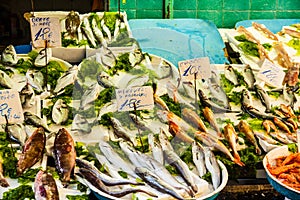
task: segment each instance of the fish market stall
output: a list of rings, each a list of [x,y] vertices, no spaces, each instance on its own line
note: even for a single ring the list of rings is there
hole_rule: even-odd
[[[290,57],[284,54],[279,54],[284,60],[274,60],[276,56],[268,54],[268,50],[262,51],[263,46],[257,41],[256,55],[251,61],[240,64],[230,64],[223,54],[224,43],[218,31],[214,25],[204,20],[158,20],[127,21],[125,13],[92,13],[80,14],[73,12],[36,12],[36,16],[59,15],[62,32],[62,38],[65,46],[52,48],[34,48],[26,54],[16,54],[13,44],[9,46],[1,53],[0,75],[0,86],[2,90],[15,90],[19,93],[25,120],[20,123],[11,123],[7,121],[1,125],[0,170],[1,199],[12,199],[14,194],[29,198],[70,199],[74,198],[91,199],[221,199],[228,194],[236,193],[246,188],[247,179],[253,181],[252,187],[247,185],[248,189],[260,191],[274,191],[266,181],[263,160],[269,151],[285,145],[292,149],[296,148],[299,111],[298,74],[297,65],[285,66],[284,63],[297,63],[297,53]],[[195,59],[199,57],[208,57],[209,77],[184,79],[178,61]],[[284,84],[272,81],[261,75],[260,56],[271,57],[270,62],[280,69],[286,66],[287,70],[281,70]],[[242,54],[239,41],[235,41],[239,29],[226,32],[227,40],[233,42]],[[152,43],[160,34],[171,34],[163,49],[164,42]],[[243,27],[240,33],[249,38],[248,28]],[[261,180],[264,187],[257,187]],[[267,31],[258,24],[259,30]],[[273,33],[272,36],[287,38]],[[276,192],[273,196],[283,197]],[[190,24],[197,21],[196,27]]]

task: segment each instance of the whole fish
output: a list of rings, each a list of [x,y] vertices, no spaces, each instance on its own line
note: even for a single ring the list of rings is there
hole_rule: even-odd
[[[181,175],[183,179],[184,179],[188,186],[189,185],[192,189],[196,194],[198,192],[198,188],[194,181],[194,180],[191,173],[192,173],[186,163],[182,161],[178,155],[175,152],[167,150],[164,150],[164,154],[166,159],[168,163],[176,168]]]
[[[28,69],[26,73],[26,77],[28,84],[29,84],[39,93],[43,92],[44,82],[44,75],[39,71],[29,70]]]
[[[115,27],[113,35],[114,40],[117,40],[118,35],[119,37],[121,25],[124,24],[120,21],[122,20],[118,18],[116,20]]]
[[[73,65],[75,66],[70,67],[63,75],[58,78],[56,86],[53,91],[55,94],[60,92],[64,90],[65,88],[66,87],[72,84],[76,81],[78,72],[78,68],[77,65]]]
[[[105,88],[114,87],[115,85],[111,80],[112,77],[105,72],[106,71],[101,71],[97,76],[97,81],[99,85]]]
[[[129,185],[127,184],[136,185],[144,185],[144,183],[137,182],[134,180],[125,179],[113,178],[101,172],[91,163],[85,160],[78,158],[76,158],[76,165],[81,168],[84,168],[91,171],[93,173],[106,185],[108,186],[123,185]]]
[[[221,86],[217,84],[210,82],[209,81],[208,85],[211,96],[211,98],[212,98],[217,101],[220,105],[224,106],[224,108],[229,109],[231,109],[230,102],[230,101],[227,95]]]
[[[136,126],[137,128],[143,131],[147,131],[145,130],[151,131],[151,130],[148,126],[146,122],[140,117],[132,113],[129,113],[129,116]]]
[[[289,134],[291,134],[291,132],[287,125],[277,117],[275,117],[274,116],[273,121],[278,127],[284,131]]]
[[[132,79],[128,81],[127,85],[125,87],[129,88],[130,87],[135,87],[142,86],[148,83],[149,79],[149,75],[147,74],[144,74],[140,75],[134,75]]]
[[[143,180],[152,187],[156,189],[161,192],[166,193],[176,198],[177,199],[184,200],[184,199],[177,191],[177,189],[176,189],[160,178],[149,170],[145,168],[141,167],[137,167],[136,169],[135,167],[135,173]]]
[[[53,49],[45,47],[47,48],[44,48],[39,51],[37,56],[34,62],[34,65],[37,67],[44,67],[49,64],[50,59],[52,56],[52,50]]]
[[[94,17],[91,22],[91,28],[94,34],[97,41],[103,46],[107,47],[107,42],[104,37],[104,36],[97,23],[97,21]]]
[[[209,147],[204,147],[205,163],[205,165],[208,171],[211,173],[213,186],[215,190],[220,186],[221,180],[221,171],[218,163],[216,158],[214,154],[210,149]]]
[[[263,126],[268,134],[272,132],[278,132],[278,130],[275,124],[270,120],[264,120],[262,123]]]
[[[271,111],[272,106],[271,105],[270,99],[267,93],[259,84],[255,84],[254,86],[256,93],[257,94],[259,98],[262,103],[266,108],[265,112],[268,113],[272,112]]]
[[[42,119],[38,116],[28,111],[27,111],[25,112],[24,113],[24,122],[27,124],[32,125],[36,127],[43,127],[47,132],[51,132],[48,126],[44,121],[43,119]]]
[[[65,128],[61,128],[58,132],[55,137],[54,144],[53,152],[56,168],[61,178],[63,185],[66,186],[69,181],[73,170],[75,166],[76,153],[75,148],[74,140],[70,134]]]
[[[2,52],[1,57],[1,61],[5,64],[11,66],[16,65],[18,61],[18,59],[16,51],[13,45],[8,45]]]
[[[259,155],[261,155],[261,151],[260,147],[259,147],[253,131],[247,122],[248,121],[242,120],[241,120],[238,125],[238,127],[239,131],[244,133],[250,142],[255,146],[256,152]]]
[[[92,29],[89,22],[88,17],[86,17],[82,19],[82,22],[80,28],[81,26],[82,31],[85,35],[91,45],[91,47],[95,48],[97,46],[95,37],[94,36]]]
[[[273,44],[273,47],[277,53],[277,60],[279,64],[280,65],[285,68],[289,69],[289,68],[293,67],[293,63],[290,57],[284,47],[283,43],[281,42],[277,42],[277,44],[276,42],[274,46]]]
[[[235,71],[231,65],[226,65],[224,71],[225,78],[228,80],[235,86],[239,85],[239,84],[236,73],[235,72]]]
[[[103,30],[106,34],[108,38],[109,43],[112,39],[112,35],[108,27],[106,26],[105,21],[103,18],[100,22],[100,24]]]
[[[253,90],[254,88],[254,84],[256,80],[252,69],[250,66],[251,65],[247,65],[242,71],[242,72],[244,79],[245,83],[246,81],[247,87],[249,90]]]
[[[169,121],[169,131],[172,135],[173,133],[174,138],[177,138],[181,140],[190,144],[194,142],[194,139],[189,136],[180,126],[172,121]]]
[[[80,168],[79,171],[80,173],[83,177],[88,183],[89,186],[89,184],[93,186],[99,190],[112,196],[117,197],[119,198],[131,193],[134,193],[141,192],[153,197],[157,197],[158,196],[150,192],[137,188],[131,187],[133,188],[127,188],[115,190],[113,191],[102,182],[94,173],[89,170],[84,168]]]
[[[233,152],[233,154],[235,159],[240,161],[241,160],[237,150],[237,143],[238,137],[236,132],[232,124],[230,123],[228,123],[224,128],[224,135],[227,140],[228,141],[231,148]]]
[[[58,99],[54,104],[52,110],[52,119],[55,124],[61,124],[67,121],[68,120],[69,112],[69,108],[66,103],[62,99]]]
[[[163,150],[162,149],[161,145],[156,141],[154,136],[153,133],[149,133],[151,134],[148,134],[148,139],[149,149],[152,153],[153,158],[162,164],[164,164]]]
[[[95,84],[90,85],[84,92],[80,101],[80,109],[86,110],[87,109],[91,107],[93,102],[97,99],[100,93],[104,88],[97,83],[93,83]]]
[[[92,130],[92,124],[88,122],[89,121],[85,118],[87,117],[85,117],[80,114],[76,114],[73,119],[73,121],[71,127],[72,132],[73,131],[77,131],[83,133],[90,133]]]
[[[7,126],[6,124],[6,129],[9,136],[9,138],[18,143],[22,146],[25,144],[27,138],[27,134],[25,130],[25,128],[23,124],[8,124]]]
[[[273,40],[278,41],[278,37],[267,28],[266,29],[265,25],[255,22],[252,22],[252,26],[257,30],[261,32],[268,38]]]
[[[8,182],[4,176],[3,173],[3,164],[1,159],[3,158],[0,158],[0,186],[3,187],[9,187],[10,186]]]
[[[19,93],[21,103],[23,108],[30,108],[35,105],[35,93],[32,87],[28,82],[21,90]]]
[[[199,143],[197,142],[193,142],[192,147],[192,153],[193,161],[196,167],[200,177],[202,177],[206,174],[205,159],[204,150],[203,146]]]
[[[201,131],[209,133],[208,132],[208,130],[204,123],[198,114],[194,111],[188,108],[183,108],[182,111],[183,118],[187,120],[185,121],[188,121],[193,124]]]
[[[0,70],[0,84],[1,86],[6,88],[9,89],[13,88],[14,82],[4,71]]]
[[[258,132],[256,131],[254,132],[255,136],[256,136],[261,139],[265,141],[270,144],[278,145],[278,141],[275,140],[266,133],[262,132]]]
[[[55,181],[51,173],[45,172],[41,170],[37,173],[37,174],[35,178],[34,185],[35,200],[59,200],[59,194],[57,186]]]
[[[165,101],[162,100],[161,97],[157,96],[159,95],[154,94],[153,96],[155,104],[159,106],[160,108],[164,110],[169,111],[169,109]]]
[[[289,67],[287,71],[284,78],[283,83],[285,83],[289,86],[293,86],[292,87],[296,86],[298,82],[299,70],[300,66],[299,63],[293,63],[292,66]]]
[[[203,115],[208,122],[209,122],[213,129],[217,132],[218,136],[222,138],[223,136],[223,135],[216,120],[214,116],[214,114],[210,108],[208,107],[206,107],[202,109],[203,113]]]
[[[130,62],[132,67],[136,66],[137,64],[141,63],[142,59],[143,61],[145,57],[140,48],[136,48],[135,50],[129,53],[129,62]]]
[[[45,133],[44,128],[41,127],[36,129],[30,137],[29,137],[24,146],[21,154],[18,161],[17,166],[17,174],[18,176],[22,175],[24,171],[28,169],[38,162],[38,161],[42,159],[42,156],[44,152],[46,140],[46,136]]]
[[[299,89],[300,88],[299,86],[291,87],[287,86],[287,84],[284,84],[282,91],[283,97],[286,102],[287,100],[288,105],[292,107],[293,109],[294,107],[294,105],[297,101],[296,93]]]
[[[292,117],[295,118],[296,116],[291,106],[290,105],[280,104],[280,110],[284,113],[285,117],[290,118],[288,117]]]
[[[81,21],[80,22],[80,17],[78,13],[79,12],[76,12],[72,10],[71,10],[67,16],[66,15],[65,23],[65,27],[68,33],[71,38],[78,39],[78,29],[80,25]]]
[[[112,127],[114,132],[118,137],[123,138],[128,141],[130,141],[135,147],[137,144],[137,142],[136,135],[131,133],[127,130],[125,130],[120,121],[117,119],[113,117],[110,118],[110,119]]]
[[[163,150],[169,150],[174,151],[174,150],[171,144],[165,131],[161,128],[160,131],[159,136],[158,134],[159,142]]]

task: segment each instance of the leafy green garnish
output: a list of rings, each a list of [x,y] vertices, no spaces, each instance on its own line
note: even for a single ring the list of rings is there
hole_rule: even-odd
[[[231,91],[234,87],[234,85],[226,78],[224,74],[219,75],[221,76],[221,85],[224,90],[226,94],[230,93]]]
[[[297,55],[300,55],[300,40],[298,38],[294,38],[290,40],[287,44],[289,46],[297,50]]]
[[[292,143],[287,145],[288,147],[288,151],[292,152],[293,153],[297,153],[298,151],[298,147],[296,143]]]
[[[16,170],[16,166],[18,161],[16,157],[15,156],[15,152],[16,150],[11,148],[10,144],[7,137],[7,133],[3,132],[0,132],[0,160],[2,161],[3,169],[4,173],[3,171],[4,176],[8,176],[11,178],[15,178],[17,177]]]
[[[67,199],[70,200],[89,200],[89,196],[85,194],[81,195],[66,195]]]
[[[18,176],[18,181],[19,183],[24,185],[25,184],[32,182],[34,182],[36,175],[40,170],[42,168],[31,168],[29,169],[19,177]]]
[[[130,71],[132,68],[131,64],[129,60],[129,53],[125,53],[121,55],[120,55],[117,60],[115,66],[111,67],[107,72],[108,74],[112,76],[113,75],[117,73],[117,72],[122,70],[123,71]]]
[[[28,185],[20,185],[20,186],[13,189],[9,189],[9,190],[3,193],[3,197],[2,200],[16,200],[35,199],[35,195],[32,189],[32,186]]]
[[[159,97],[166,103],[166,104],[171,112],[172,112],[178,116],[181,116],[181,107],[180,103],[178,103],[174,102],[174,100],[170,98],[167,94],[164,95]]]

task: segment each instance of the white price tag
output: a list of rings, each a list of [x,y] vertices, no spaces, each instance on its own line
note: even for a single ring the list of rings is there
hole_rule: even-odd
[[[118,111],[125,111],[134,110],[134,106],[138,110],[153,109],[154,105],[153,92],[153,90],[151,86],[144,86],[140,87],[136,87],[121,89],[116,89],[116,97],[117,101]]]
[[[199,58],[188,60],[178,62],[179,69],[181,74],[182,80],[187,81],[191,81],[195,79],[195,75],[196,75],[196,79],[204,79],[206,80],[211,77],[211,73],[210,62],[208,57],[202,57],[204,58]]]
[[[258,74],[258,78],[262,79],[265,83],[271,86],[276,87],[281,87],[285,76],[285,73],[282,68],[274,64],[267,59],[265,59],[261,66],[261,68]]]
[[[52,17],[32,17],[30,19],[31,39],[32,37],[33,46],[36,48],[45,48],[45,41],[47,41],[48,48],[49,47],[54,47],[61,46],[61,33],[60,26],[61,26],[58,18]]]
[[[23,111],[19,95],[18,91],[9,89],[5,90],[0,90],[0,124],[5,124],[6,122],[6,117],[8,121],[8,123],[22,123],[24,120]]]

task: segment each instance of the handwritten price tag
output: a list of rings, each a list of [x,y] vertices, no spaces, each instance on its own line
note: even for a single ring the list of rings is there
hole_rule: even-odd
[[[48,46],[51,47],[61,46],[61,38],[60,23],[58,18],[50,17],[31,17],[30,20],[31,35],[33,44],[34,47],[39,48],[44,48],[45,46],[45,41],[48,41]]]
[[[204,58],[199,58],[188,60],[178,62],[178,64],[182,79],[186,81],[190,81],[194,80],[196,73],[196,79],[206,79],[210,78],[211,74],[210,62],[208,57],[202,57]]]
[[[265,83],[271,86],[276,87],[281,87],[285,76],[285,73],[282,68],[274,64],[267,59],[265,59],[261,66],[261,68],[258,74],[258,78],[262,79]]]
[[[134,110],[134,103],[135,105],[137,110],[152,109],[153,109],[154,105],[153,94],[153,90],[151,86],[144,86],[140,87],[136,87],[121,89],[116,89],[116,97],[117,101],[118,111],[127,111]]]
[[[8,121],[8,123],[22,123],[24,120],[23,111],[18,91],[9,89],[7,90],[0,90],[0,124],[5,124],[6,122],[5,116],[7,117]]]

